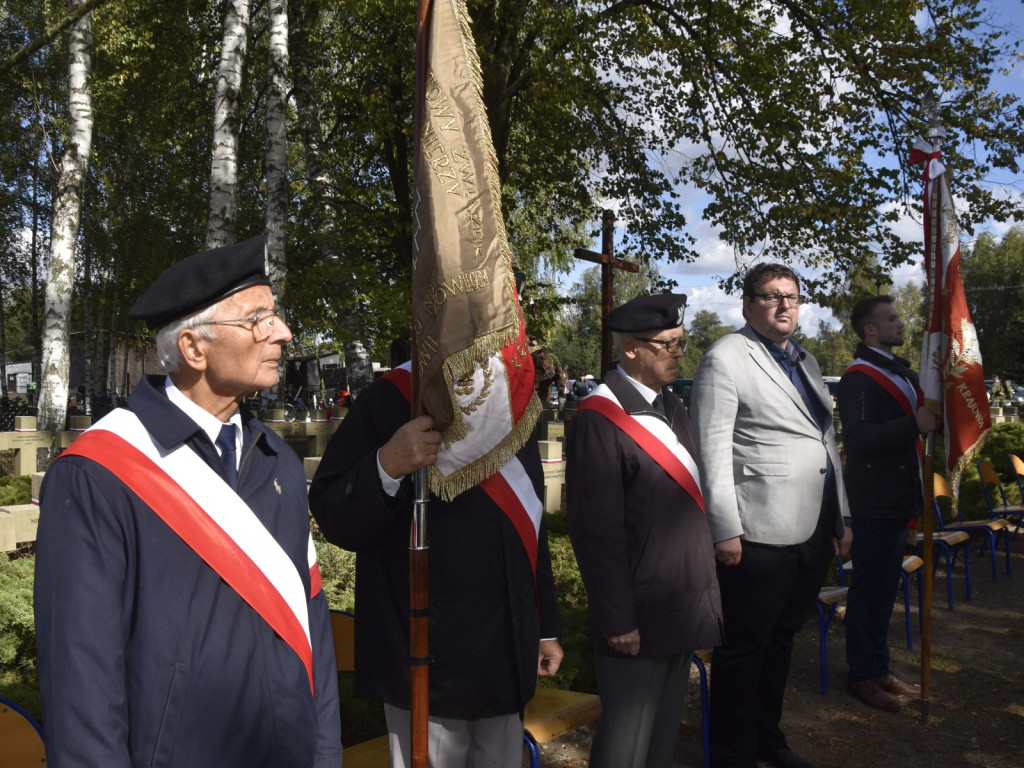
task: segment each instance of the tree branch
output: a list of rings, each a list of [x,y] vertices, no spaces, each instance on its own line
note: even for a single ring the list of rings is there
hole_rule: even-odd
[[[47,29],[41,37],[29,43],[6,60],[0,67],[0,76],[19,64],[38,50],[50,43],[56,36],[83,16],[104,3],[107,0],[86,0],[82,5],[74,9],[58,22]]]

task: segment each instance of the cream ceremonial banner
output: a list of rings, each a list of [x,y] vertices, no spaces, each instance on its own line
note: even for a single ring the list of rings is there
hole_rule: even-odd
[[[430,489],[444,499],[452,498],[497,472],[527,441],[543,406],[534,394],[534,368],[524,330],[524,323],[501,210],[500,186],[492,140],[483,102],[480,66],[464,0],[435,0],[430,21],[429,55],[414,182],[414,242],[412,296],[413,327],[421,404],[445,438],[437,465],[430,468]]]

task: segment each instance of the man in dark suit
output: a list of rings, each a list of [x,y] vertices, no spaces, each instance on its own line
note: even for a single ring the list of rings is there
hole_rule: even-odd
[[[429,765],[446,768],[518,768],[522,760],[523,710],[534,694],[537,677],[555,675],[563,654],[556,637],[561,630],[542,506],[543,472],[536,438],[532,438],[500,469],[510,493],[495,495],[487,484],[476,484],[450,501],[430,495],[430,588]],[[418,468],[434,465],[446,449],[429,414],[410,419],[411,365],[408,361],[377,380],[359,396],[326,449],[309,491],[309,507],[327,540],[356,554],[355,686],[360,694],[383,702],[394,768],[411,765],[410,622],[409,530],[416,495],[412,476]]]
[[[895,695],[919,695],[920,688],[896,678],[889,666],[888,627],[898,586],[910,519],[919,516],[923,509],[919,452],[919,435],[936,431],[942,425],[939,417],[922,406],[917,375],[909,369],[907,361],[893,355],[892,348],[904,343],[904,324],[888,295],[860,299],[851,310],[851,325],[861,340],[854,360],[839,383],[838,402],[847,457],[845,474],[855,535],[852,550],[854,569],[845,622],[849,671],[848,691],[872,707],[895,712],[902,708]]]
[[[705,353],[695,377],[691,406],[708,519],[718,562],[726,640],[714,653],[710,707],[711,763],[716,768],[754,768],[759,758],[778,768],[806,768],[811,764],[791,751],[779,725],[795,632],[807,621],[840,539],[848,547],[844,522],[846,500],[832,420],[832,402],[816,361],[793,340],[801,300],[798,276],[785,264],[759,264],[747,273],[743,286],[745,327],[720,339]]]
[[[717,645],[721,642],[721,613],[712,544],[706,521],[688,416],[681,401],[666,388],[677,377],[677,363],[687,344],[681,327],[686,296],[664,294],[637,298],[612,311],[607,317],[619,363],[580,405],[569,429],[567,448],[568,518],[570,534],[588,596],[588,618],[603,712],[590,752],[590,768],[670,768],[674,754],[687,690],[691,651]]]

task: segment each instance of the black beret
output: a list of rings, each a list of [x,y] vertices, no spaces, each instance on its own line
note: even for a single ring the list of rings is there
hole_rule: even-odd
[[[145,320],[149,329],[154,330],[168,323],[195,313],[243,289],[258,285],[270,285],[267,267],[266,240],[263,235],[236,244],[220,247],[193,255],[173,264],[160,275],[128,311],[129,318]]]
[[[684,311],[686,306],[686,296],[682,294],[670,294],[664,293],[637,297],[611,311],[604,322],[609,331],[631,333],[679,327],[683,324]]]

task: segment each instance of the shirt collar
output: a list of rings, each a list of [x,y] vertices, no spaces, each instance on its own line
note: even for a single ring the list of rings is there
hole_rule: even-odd
[[[621,364],[617,364],[617,369],[628,382],[633,385],[648,404],[652,404],[659,393],[658,391],[654,390],[633,378],[622,368]]]
[[[168,400],[175,405],[197,424],[215,445],[221,429],[225,425],[219,419],[186,397],[174,384],[168,375],[165,382],[165,389]],[[236,410],[227,423],[235,425],[236,446],[240,436],[242,424],[240,412]]]
[[[795,364],[805,358],[806,354],[805,350],[792,338],[789,339],[785,348],[751,328],[760,341],[763,343],[769,353],[776,361],[781,363],[784,358],[788,358],[788,362]]]

